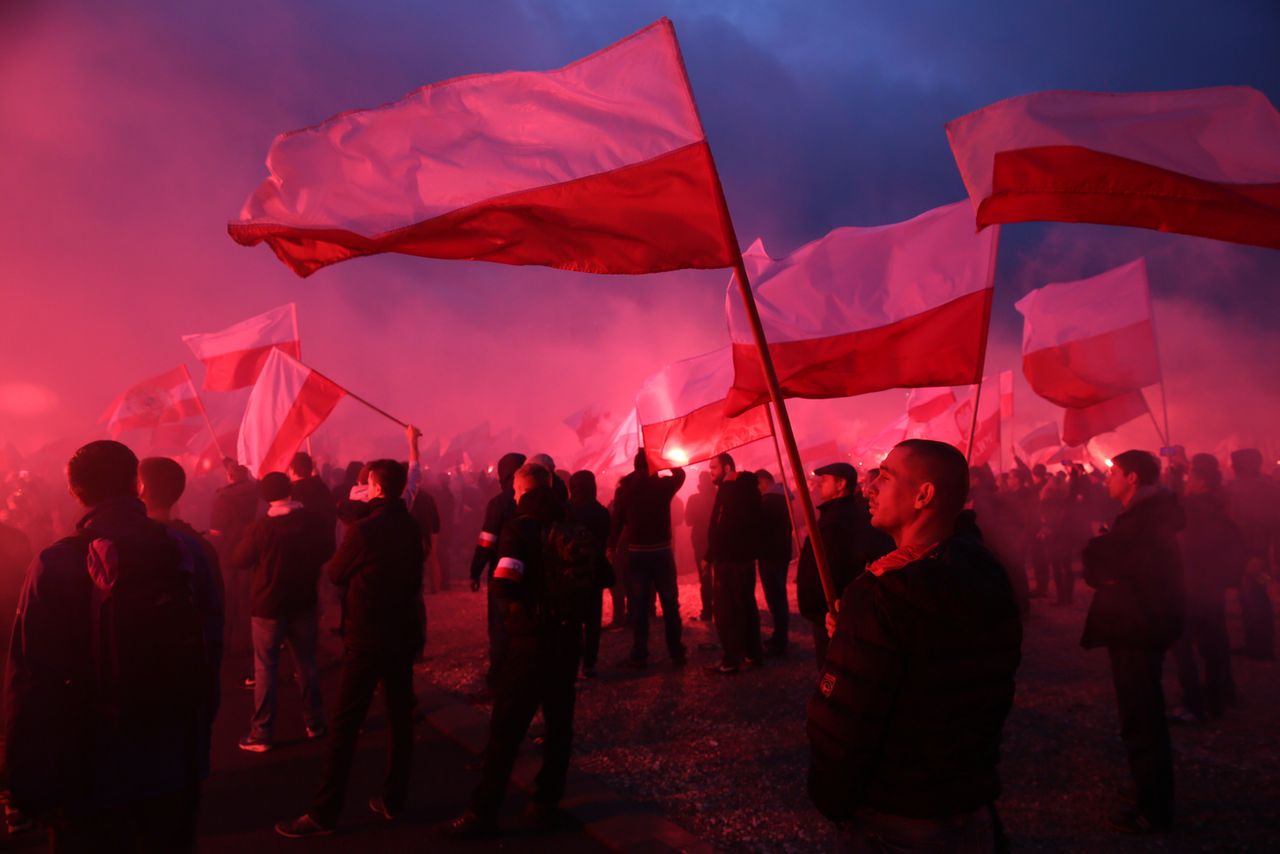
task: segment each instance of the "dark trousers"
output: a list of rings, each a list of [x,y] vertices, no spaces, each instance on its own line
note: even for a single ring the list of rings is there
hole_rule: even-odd
[[[582,629],[576,622],[547,628],[538,637],[518,636],[513,638],[495,679],[494,702],[488,741],[484,753],[481,780],[473,795],[472,809],[487,820],[496,817],[501,805],[511,772],[534,715],[541,708],[546,727],[542,766],[535,782],[534,802],[547,807],[556,807],[563,795],[572,745],[575,693]]]
[[[697,560],[697,567],[701,608],[700,617],[708,617],[714,614],[714,584],[713,571],[710,562],[703,560]],[[696,555],[703,553],[695,548]]]
[[[117,806],[102,812],[89,815],[61,816],[49,824],[49,850],[58,854],[133,854],[137,852],[195,852],[196,822],[200,793],[199,784],[194,784],[188,789]]]
[[[1172,823],[1174,788],[1172,751],[1161,681],[1162,667],[1165,651],[1161,649],[1130,649],[1108,648],[1121,725],[1121,735],[1127,751],[1136,793],[1137,810],[1157,827],[1167,827]]]
[[[1032,566],[1035,583],[1030,595],[1034,597],[1040,597],[1047,596],[1050,579],[1050,565],[1048,549],[1045,540],[1032,536],[1029,546],[1029,555]]]
[[[413,716],[416,700],[412,684],[413,652],[394,653],[364,652],[347,650],[344,654],[337,700],[334,713],[322,784],[308,813],[316,822],[329,827],[335,826],[345,799],[346,788],[360,730],[365,720],[376,688],[381,683],[390,733],[387,771],[381,797],[392,812],[402,809],[406,801],[413,752]]]
[[[715,622],[723,654],[722,664],[732,667],[741,666],[745,657],[759,661],[763,658],[759,613],[755,595],[756,574],[754,561],[737,562],[717,562],[713,565]]]
[[[630,611],[629,616],[633,632],[631,659],[638,662],[647,662],[649,621],[655,590],[661,604],[666,644],[669,656],[673,659],[684,657],[685,650],[682,640],[682,625],[679,610],[676,568],[672,551],[668,548],[654,551],[630,551],[627,556],[627,580],[629,588]]]
[[[1070,605],[1073,600],[1075,577],[1073,566],[1073,550],[1070,544],[1061,545],[1052,542],[1049,546],[1049,560],[1057,595],[1057,604],[1062,605]]]
[[[1262,660],[1273,660],[1275,656],[1274,648],[1275,622],[1274,612],[1265,577],[1253,572],[1246,572],[1241,580],[1238,595],[1244,634],[1244,652],[1250,657]]]
[[[1173,650],[1176,659],[1184,706],[1198,717],[1221,717],[1226,707],[1235,703],[1235,687],[1232,675],[1225,612],[1224,594],[1220,591],[1200,591],[1189,597],[1182,635]],[[1204,676],[1202,681],[1196,654],[1203,660]]]
[[[583,669],[594,669],[598,660],[598,656],[602,624],[603,590],[594,592],[588,604],[588,609],[583,626],[583,642],[582,665]]]
[[[487,619],[489,646],[489,666],[486,675],[486,682],[491,692],[495,686],[496,673],[499,668],[509,642],[509,638],[501,605],[494,597],[491,580],[486,590],[487,600]]]
[[[768,644],[780,650],[785,650],[788,644],[789,608],[786,589],[789,559],[762,559],[758,561],[759,579],[772,620],[773,632]]]

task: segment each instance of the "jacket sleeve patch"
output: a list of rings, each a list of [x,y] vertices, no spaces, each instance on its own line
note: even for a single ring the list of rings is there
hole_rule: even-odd
[[[497,536],[494,534],[487,531],[481,531],[478,536],[477,541],[477,545],[482,548],[493,548],[497,542]]]

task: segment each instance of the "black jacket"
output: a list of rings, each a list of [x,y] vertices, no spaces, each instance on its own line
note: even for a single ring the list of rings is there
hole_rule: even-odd
[[[1165,649],[1180,637],[1184,606],[1183,567],[1176,535],[1185,525],[1185,517],[1176,497],[1168,491],[1156,489],[1149,494],[1136,498],[1116,519],[1110,531],[1092,539],[1083,550],[1084,580],[1095,590],[1080,643],[1086,648],[1109,647],[1139,649]]]
[[[486,507],[484,519],[477,541],[470,569],[470,577],[473,582],[478,582],[485,573],[492,570],[498,559],[498,544],[499,538],[507,523],[516,513],[516,505],[513,489],[509,481],[503,483],[502,492],[490,499]]]
[[[1183,552],[1186,575],[1186,596],[1188,605],[1208,606],[1216,602],[1221,606],[1221,597],[1227,588],[1239,586],[1243,573],[1246,557],[1246,549],[1241,531],[1228,515],[1225,495],[1220,491],[1186,496],[1182,501],[1186,517],[1186,526],[1180,538]]]
[[[291,485],[291,497],[302,504],[308,511],[317,515],[326,521],[332,528],[337,520],[337,505],[330,490],[319,476],[313,474],[305,479],[294,481]]]
[[[686,474],[682,468],[675,468],[669,477],[632,472],[620,480],[614,497],[609,547],[616,547],[625,529],[627,546],[632,549],[670,546],[672,538],[671,527],[672,501],[685,482]]]
[[[500,609],[507,630],[513,638],[535,638],[545,636],[553,627],[548,621],[548,592],[544,570],[544,539],[551,527],[564,516],[565,505],[551,488],[543,487],[530,490],[522,496],[515,515],[504,525],[499,545],[499,559],[491,580],[491,591]]]
[[[253,571],[251,586],[251,617],[278,619],[315,612],[317,605],[317,586],[323,565],[335,554],[334,526],[321,516],[295,505],[295,509],[282,515],[266,516],[254,522],[234,552],[232,562],[236,568]]]
[[[893,550],[893,540],[871,526],[869,509],[860,495],[847,495],[824,502],[818,507],[819,517],[818,524],[832,574],[837,597],[841,595],[849,583],[864,571],[866,565]],[[798,564],[796,581],[798,609],[802,616],[816,622],[824,620],[828,609],[810,540],[806,538]]]
[[[395,654],[417,654],[425,641],[425,610],[421,595],[424,554],[420,527],[400,497],[375,499],[369,503],[369,515],[351,525],[328,570],[330,580],[346,588],[342,639],[349,650]]]
[[[792,528],[790,514],[785,495],[779,492],[770,492],[762,495],[762,522],[760,559],[779,562],[789,562],[792,557]]]
[[[1002,726],[1012,704],[1021,645],[1021,623],[1007,577],[995,557],[974,539],[955,535],[921,559],[878,577],[864,572],[847,585],[818,687],[808,705],[807,730],[811,747],[809,794],[816,807],[832,821],[848,820],[861,805],[902,817],[936,818],[967,812],[992,803],[1001,791],[997,769]]]
[[[740,472],[735,479],[723,481],[718,489],[709,527],[706,560],[715,563],[753,562],[760,556],[760,537],[762,525],[762,503],[757,480],[753,472]]]
[[[602,590],[612,587],[616,582],[616,576],[607,555],[607,546],[611,523],[610,511],[593,498],[588,501],[576,501],[571,499],[567,507],[567,515],[584,525],[591,534],[598,558],[598,586]]]

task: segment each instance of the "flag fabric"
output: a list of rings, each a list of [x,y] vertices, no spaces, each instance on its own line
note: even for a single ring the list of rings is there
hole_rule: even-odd
[[[568,416],[563,422],[579,438],[580,444],[584,445],[590,438],[604,427],[608,413],[601,412],[592,405]]]
[[[1057,422],[1049,422],[1033,430],[1027,434],[1019,441],[1019,445],[1025,453],[1029,455],[1046,448],[1057,447],[1062,444]]]
[[[946,124],[951,147],[974,208],[979,229],[990,224],[1032,221],[1084,222],[1139,227],[1280,249],[1280,115],[1262,92],[1249,87],[1233,86],[1190,90],[1141,93],[1041,92],[1003,100]]]
[[[100,420],[106,422],[113,439],[126,429],[153,428],[200,415],[202,410],[196,390],[187,366],[183,365],[143,381],[128,389],[110,405]]]
[[[870,228],[840,228],[780,259],[770,257],[758,239],[743,256],[784,396],[808,398],[844,397],[893,388],[961,385],[979,380],[987,339],[997,238],[991,231],[975,234],[968,204],[961,202],[932,210],[905,222]],[[725,303],[734,361],[734,383],[727,410],[732,416],[768,399],[767,386],[746,313],[731,278]]]
[[[639,444],[640,431],[637,413],[634,406],[628,413],[599,443],[584,449],[577,462],[574,470],[588,470],[598,474],[603,474],[615,469],[632,466]]]
[[[1145,260],[1139,259],[1092,278],[1060,284],[1051,284],[1032,291],[1016,303],[1017,310],[1025,317],[1023,340],[1023,372],[1035,393],[1060,406],[1071,408],[1087,407],[1160,381],[1160,368],[1151,314]]]
[[[733,360],[730,348],[722,349],[671,364],[645,381],[637,395],[636,408],[644,446],[651,472],[695,463],[748,443],[771,435],[768,413],[764,406],[754,407],[735,417],[727,416],[725,409],[725,397],[733,380]]]
[[[272,349],[249,397],[238,437],[238,460],[259,478],[272,471],[284,471],[290,459],[300,445],[331,413],[346,391],[280,349]]]
[[[874,463],[878,464],[899,443],[907,438],[912,425],[907,414],[904,413],[885,426],[880,432],[857,445],[855,452],[855,456],[866,458],[870,457]]]
[[[664,18],[617,43],[556,71],[473,75],[428,85],[387,106],[338,114],[317,126],[277,136],[266,159],[270,175],[251,195],[228,233],[243,246],[265,241],[299,276],[353,257],[389,252],[428,257],[542,265],[593,273],[646,273],[677,269],[730,267],[736,255],[711,155],[693,99],[672,23]]]
[[[944,388],[914,388],[909,390],[907,398],[907,416],[912,422],[923,423],[931,421],[951,409],[957,403],[954,391],[949,387]]]
[[[1133,390],[1091,406],[1065,409],[1062,436],[1063,443],[1068,446],[1082,445],[1094,436],[1111,431],[1132,420],[1148,413],[1149,409],[1145,398],[1140,390]]]
[[[1010,369],[999,373],[1000,411],[1001,419],[1013,419],[1014,411],[1013,373]]]
[[[998,453],[1001,439],[1001,412],[998,392],[999,378],[983,378],[981,398],[977,401],[978,415],[975,425],[974,412],[976,389],[957,404],[953,411],[953,423],[958,435],[957,439],[935,437],[942,441],[949,441],[968,456],[970,465],[975,466],[990,462]],[[973,431],[973,440],[970,444],[970,432]]]
[[[295,304],[288,304],[242,321],[218,332],[184,335],[183,340],[206,367],[203,389],[211,391],[227,391],[252,386],[273,348],[280,348],[295,359],[301,358]]]

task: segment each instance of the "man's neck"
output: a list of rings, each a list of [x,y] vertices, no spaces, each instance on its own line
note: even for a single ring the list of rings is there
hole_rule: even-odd
[[[954,530],[954,522],[949,523],[934,515],[925,515],[911,521],[892,536],[898,548],[916,548],[927,547],[937,543],[950,536]]]
[[[159,522],[168,522],[173,519],[172,508],[163,508],[147,506],[147,514],[150,519]]]

